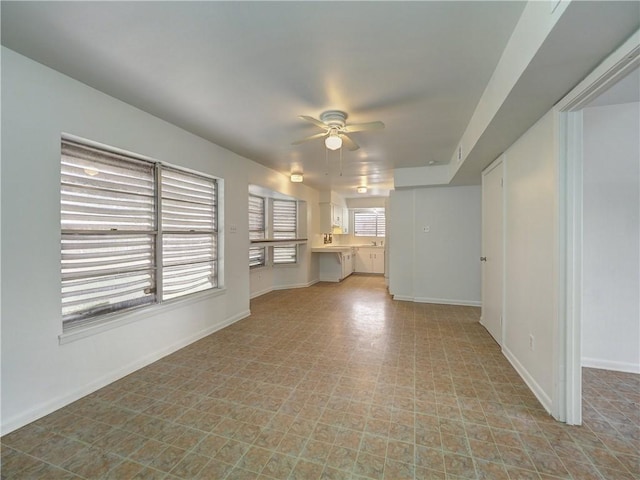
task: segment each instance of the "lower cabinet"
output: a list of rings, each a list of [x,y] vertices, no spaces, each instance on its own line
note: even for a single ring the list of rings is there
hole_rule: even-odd
[[[385,262],[384,259],[384,249],[380,248],[357,247],[356,251],[355,272],[362,273],[378,273],[383,274]]]

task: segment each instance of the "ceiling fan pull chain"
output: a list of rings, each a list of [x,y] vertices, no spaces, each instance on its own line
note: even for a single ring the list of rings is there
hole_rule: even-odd
[[[328,153],[328,149],[325,149],[325,154],[326,166],[326,170],[325,175],[329,175],[329,164]]]
[[[342,154],[343,150],[341,146],[339,150],[340,160],[340,177],[342,177]]]

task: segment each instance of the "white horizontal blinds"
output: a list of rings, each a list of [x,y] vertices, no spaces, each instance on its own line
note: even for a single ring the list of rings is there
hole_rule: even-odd
[[[162,251],[162,299],[166,300],[217,287],[217,184],[215,180],[190,173],[169,168],[163,167],[161,171]]]
[[[297,239],[297,204],[295,201],[277,200],[273,200],[273,236],[274,240]],[[297,247],[295,244],[289,245],[284,244],[281,246],[273,246],[273,264],[279,264],[296,263],[297,259]]]
[[[154,179],[155,165],[116,153],[63,140],[61,146],[61,247],[62,313],[65,326],[81,323],[101,314],[155,302],[155,260],[156,216]]]
[[[265,199],[254,195],[249,195],[249,240],[261,240],[265,239]],[[249,250],[249,263],[250,267],[264,266],[266,262],[266,247],[252,246]]]
[[[384,209],[363,209],[354,211],[354,236],[370,236],[385,237],[385,213]]]

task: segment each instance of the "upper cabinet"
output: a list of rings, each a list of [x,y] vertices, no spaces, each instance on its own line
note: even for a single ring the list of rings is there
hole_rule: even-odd
[[[321,233],[347,234],[349,232],[348,209],[344,207],[330,203],[320,203],[320,223]]]
[[[344,198],[333,191],[322,191],[319,198],[320,212],[320,223],[321,233],[344,234],[349,234],[349,212]]]

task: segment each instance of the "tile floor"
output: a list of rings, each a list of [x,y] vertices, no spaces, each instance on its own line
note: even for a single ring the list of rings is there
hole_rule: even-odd
[[[556,422],[547,415],[479,323],[479,308],[392,302],[379,276],[352,276],[339,284],[322,283],[306,289],[272,292],[251,302],[251,316],[2,438],[2,479],[15,479],[318,479],[597,479],[640,479],[639,376],[585,369],[585,425],[573,428]]]

